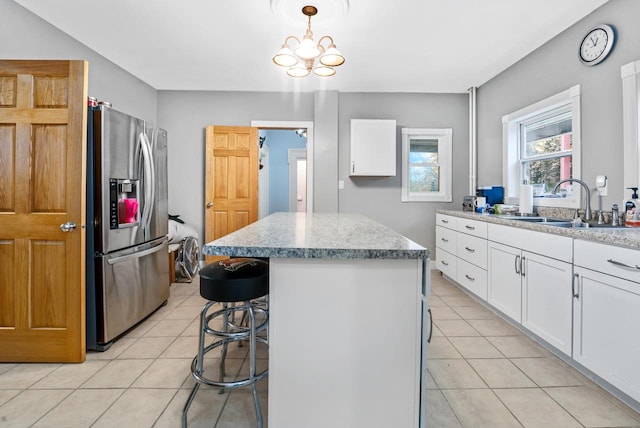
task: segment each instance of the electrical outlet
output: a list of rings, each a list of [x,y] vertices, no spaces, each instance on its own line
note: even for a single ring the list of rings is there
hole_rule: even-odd
[[[339,180],[338,183],[338,189],[340,190],[344,189],[344,182],[343,180]]]

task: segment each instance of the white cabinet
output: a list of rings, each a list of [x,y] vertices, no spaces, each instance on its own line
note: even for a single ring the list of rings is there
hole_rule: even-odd
[[[350,149],[351,153],[350,176],[396,176],[396,120],[379,120],[351,119],[351,134]]]
[[[576,240],[574,244],[575,251],[574,290],[574,331],[573,358],[581,364],[636,400],[640,401],[640,340],[638,340],[640,327],[640,282],[640,270],[636,266],[640,257],[640,251],[610,246],[598,243]]]
[[[570,262],[572,250],[570,238],[555,236],[539,232],[491,224],[488,233],[488,302],[506,315],[567,355],[571,355],[571,296],[572,266]],[[542,252],[553,257],[547,257],[530,250]]]
[[[487,244],[486,237],[488,225],[484,222],[440,214],[436,214],[436,245],[437,267],[440,271],[483,300],[487,300]]]
[[[523,252],[522,257],[523,262],[522,315],[522,325],[529,330],[543,339],[547,342],[567,355],[571,356],[572,342],[572,308],[571,297],[572,264],[528,252]]]
[[[521,322],[521,303],[522,295],[521,276],[520,272],[521,266],[521,250],[501,244],[489,241],[488,248],[488,276],[489,274],[487,301],[496,308],[509,317],[519,323]]]

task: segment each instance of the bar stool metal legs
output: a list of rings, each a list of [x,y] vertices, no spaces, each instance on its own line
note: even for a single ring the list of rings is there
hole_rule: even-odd
[[[240,305],[236,304],[231,306],[225,303],[222,308],[208,315],[207,314],[215,302],[211,301],[205,304],[200,314],[200,326],[198,352],[191,365],[191,372],[196,382],[183,409],[182,418],[182,427],[187,428],[187,413],[198,391],[201,384],[221,388],[221,393],[228,389],[232,389],[247,386],[251,386],[256,411],[257,427],[262,428],[263,424],[263,418],[258,395],[256,383],[268,374],[268,368],[257,374],[256,357],[256,350],[257,342],[267,345],[267,339],[258,336],[258,333],[266,329],[268,324],[268,312],[261,308],[255,308],[251,301],[247,301]],[[249,373],[248,378],[224,382],[225,370],[225,361],[229,342],[239,342],[241,341],[249,341]],[[216,381],[204,376],[204,356],[210,351],[218,347],[222,349],[220,364],[220,378]],[[248,319],[248,326],[237,325],[233,323],[236,311],[243,311]],[[220,339],[205,347],[206,333]],[[220,330],[213,328],[210,323],[216,319],[222,319],[222,326]],[[256,319],[256,311],[265,318],[258,323]]]

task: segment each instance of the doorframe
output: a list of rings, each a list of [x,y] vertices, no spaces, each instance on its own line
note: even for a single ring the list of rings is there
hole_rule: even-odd
[[[313,135],[313,121],[277,121],[251,120],[251,127],[256,127],[260,130],[283,129],[287,130],[298,129],[307,129],[307,140],[306,144],[307,158],[307,212],[309,213],[313,212],[313,187],[314,165],[313,152],[314,154]]]

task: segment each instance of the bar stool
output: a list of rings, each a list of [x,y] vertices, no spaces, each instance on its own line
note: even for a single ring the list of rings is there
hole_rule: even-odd
[[[256,387],[256,382],[268,375],[268,368],[256,374],[256,343],[260,342],[267,345],[267,340],[257,334],[268,327],[268,311],[266,307],[255,306],[252,300],[266,296],[269,292],[269,266],[267,261],[248,258],[235,258],[213,263],[200,270],[200,295],[208,301],[201,310],[198,352],[191,363],[191,373],[196,382],[183,409],[182,420],[182,427],[187,428],[187,412],[201,384],[222,388],[220,392],[251,385],[255,405],[258,428],[263,427],[263,419]],[[227,347],[230,342],[240,342],[249,341],[249,374],[247,378],[231,381],[224,381]],[[203,366],[205,353],[220,347],[222,351],[220,361],[220,380],[215,380],[205,377]],[[237,312],[248,318],[248,323],[234,323]],[[218,339],[205,347],[205,333]],[[206,314],[215,303],[223,303],[222,309]],[[213,321],[222,321],[221,329],[213,328]]]

